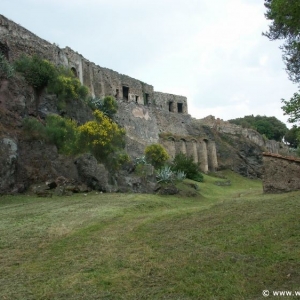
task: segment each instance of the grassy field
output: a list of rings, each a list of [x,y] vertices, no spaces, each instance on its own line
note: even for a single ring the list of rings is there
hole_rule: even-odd
[[[199,183],[200,193],[197,197],[189,197],[124,194],[80,194],[69,197],[37,198],[30,196],[6,196],[0,198],[0,299],[160,299],[263,299],[262,290],[283,290],[300,291],[300,191],[278,195],[263,195],[261,181],[248,180],[232,173],[225,173],[232,182],[232,186],[217,186],[212,183],[221,179],[205,176],[205,183]]]

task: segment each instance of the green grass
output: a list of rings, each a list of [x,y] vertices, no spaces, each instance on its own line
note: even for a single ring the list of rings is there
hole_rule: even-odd
[[[263,195],[261,181],[249,180],[227,171],[225,175],[232,181],[232,186],[219,187],[212,183],[221,179],[205,176],[205,183],[199,183],[200,194],[195,197],[124,194],[102,194],[90,193],[87,197],[81,194],[70,197],[36,198],[31,196],[6,196],[0,198],[0,299],[171,299],[263,299],[261,290],[300,290],[300,244],[299,240],[300,192],[277,195]]]

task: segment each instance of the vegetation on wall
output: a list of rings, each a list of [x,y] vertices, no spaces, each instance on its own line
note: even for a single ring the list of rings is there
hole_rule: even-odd
[[[253,129],[257,131],[261,134],[267,136],[265,137],[271,140],[281,141],[283,137],[284,137],[288,130],[288,129],[284,123],[279,120],[275,117],[271,117],[256,115],[258,116],[249,115],[247,116],[242,117],[244,118],[238,118],[229,120],[229,122],[234,124],[239,125],[245,128],[249,128]]]
[[[57,67],[47,60],[43,59],[36,55],[32,56],[33,57],[23,55],[14,63],[16,71],[20,72],[24,77],[27,82],[34,90],[35,94],[36,114],[38,114],[38,108],[41,96],[45,89],[47,88],[49,93],[55,93],[62,104],[61,106],[64,106],[66,102],[76,99],[80,99],[84,100],[88,94],[88,88],[80,83],[79,79],[75,77],[72,71],[64,67]]]
[[[38,112],[38,108],[40,101],[40,97],[50,81],[55,79],[56,73],[56,69],[54,65],[48,61],[39,57],[35,55],[31,57],[23,55],[14,63],[15,69],[22,74],[29,85],[33,88],[35,93],[36,113]]]
[[[59,153],[67,155],[74,155],[86,152],[91,152],[96,158],[100,162],[106,163],[113,168],[115,168],[129,159],[127,154],[123,153],[125,130],[121,128],[115,123],[101,112],[97,110],[94,113],[96,120],[94,121],[90,121],[78,127],[75,121],[56,115],[48,115],[44,124],[35,118],[32,117],[24,119],[23,125],[26,135],[32,138],[44,140],[46,142],[54,144],[57,146]],[[109,157],[111,159],[105,159]]]
[[[59,99],[60,100],[68,102],[68,101],[76,99],[84,99],[88,94],[88,89],[86,86],[82,85],[78,78],[74,74],[71,70],[65,67],[60,67],[56,69],[56,75],[49,83],[48,92],[56,94]]]
[[[3,79],[7,79],[11,78],[14,74],[14,69],[13,67],[8,61],[2,53],[0,53],[0,80]]]
[[[89,151],[96,157],[98,161],[105,161],[105,159],[110,153],[115,151],[125,146],[125,129],[121,128],[101,111],[97,110],[94,113],[94,115],[96,120],[88,122],[78,128],[80,133],[80,141],[81,149],[85,151]]]
[[[110,118],[112,118],[115,113],[116,113],[118,109],[118,105],[116,99],[112,96],[107,96],[102,99],[98,98],[88,98],[87,101],[88,106],[93,110],[99,110],[103,112],[104,114]]]

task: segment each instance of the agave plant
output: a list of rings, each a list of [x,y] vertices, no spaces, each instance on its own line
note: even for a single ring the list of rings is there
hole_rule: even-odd
[[[165,166],[161,168],[161,169],[157,171],[157,176],[156,176],[158,184],[160,182],[169,182],[173,180],[174,175],[173,171],[172,171],[170,166]]]
[[[178,170],[175,174],[176,180],[181,181],[185,179],[186,177],[186,175],[184,171],[182,171]]]
[[[142,164],[140,165],[146,165],[147,164],[145,156],[141,156],[143,157],[136,157],[135,160],[136,165]]]

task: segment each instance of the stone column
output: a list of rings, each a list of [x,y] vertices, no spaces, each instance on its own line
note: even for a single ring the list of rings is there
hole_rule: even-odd
[[[199,143],[198,144],[198,160],[200,163],[200,168],[202,172],[207,173],[208,171],[208,161],[207,146],[207,142],[208,141],[204,140]]]
[[[207,148],[208,156],[208,167],[210,171],[214,172],[216,171],[218,167],[217,154],[216,149],[216,145],[214,141],[208,141],[208,150]]]
[[[173,160],[176,154],[175,142],[174,139],[170,139],[162,141],[161,140],[161,144],[164,146],[168,153],[171,159]]]
[[[198,154],[197,145],[197,141],[193,140],[188,142],[187,143],[187,155],[188,157],[192,157],[194,162],[197,163],[198,163]]]

